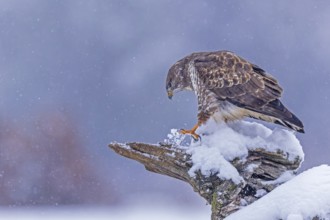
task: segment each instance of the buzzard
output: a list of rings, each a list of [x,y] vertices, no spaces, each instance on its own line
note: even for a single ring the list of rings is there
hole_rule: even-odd
[[[262,69],[258,66],[249,62],[230,51],[218,51],[214,52],[200,52],[191,54],[176,62],[169,70],[166,81],[166,89],[170,100],[174,93],[184,90],[194,91],[198,100],[198,122],[191,130],[180,130],[184,134],[190,134],[195,139],[201,138],[195,132],[198,127],[203,124],[211,117],[218,121],[222,121],[227,122],[241,119],[244,117],[249,117],[278,124],[299,132],[304,133],[303,124],[296,116],[285,107],[279,99],[283,91],[276,79]]]

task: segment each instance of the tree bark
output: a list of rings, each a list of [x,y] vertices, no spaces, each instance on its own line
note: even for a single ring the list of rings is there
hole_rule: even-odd
[[[288,171],[293,173],[300,166],[301,158],[297,158],[293,161],[288,160],[283,152],[268,152],[261,148],[249,151],[246,160],[235,159],[231,162],[236,168],[241,176],[244,178],[244,182],[237,185],[230,180],[224,180],[219,178],[216,173],[209,176],[203,176],[199,170],[193,178],[187,173],[192,166],[191,155],[187,153],[185,149],[166,144],[160,144],[156,145],[144,143],[139,143],[133,142],[124,144],[118,143],[112,143],[108,146],[122,156],[135,160],[143,164],[147,170],[153,172],[172,177],[181,180],[190,184],[196,192],[205,199],[211,205],[212,211],[211,219],[214,220],[222,219],[236,211],[241,207],[249,204],[257,200],[261,195],[269,192],[279,185],[275,180],[284,173]]]

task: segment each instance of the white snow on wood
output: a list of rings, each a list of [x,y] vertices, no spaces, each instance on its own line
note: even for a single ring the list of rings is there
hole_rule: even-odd
[[[229,124],[219,123],[210,120],[206,125],[200,127],[196,132],[201,135],[201,141],[196,142],[192,141],[188,145],[184,144],[185,136],[179,133],[177,129],[172,129],[165,142],[181,148],[186,148],[189,154],[190,152],[193,165],[189,172],[190,176],[194,176],[196,171],[200,170],[204,175],[208,175],[216,173],[220,178],[227,179],[232,179],[235,183],[239,183],[242,179],[234,166],[229,162],[236,158],[244,159],[247,155],[249,149],[262,148],[268,151],[275,152],[280,151],[284,153],[289,160],[294,160],[298,157],[302,159],[305,157],[299,141],[296,137],[294,132],[278,127],[272,130],[261,124],[254,122],[241,121]]]
[[[282,219],[287,220],[309,220],[316,216],[317,216],[321,219],[330,219],[330,167],[327,165],[321,165],[321,166],[310,169],[304,172],[282,185],[278,187],[260,199],[248,206],[227,217],[226,220],[265,220],[263,219],[272,220]]]
[[[294,171],[287,171],[285,172],[279,177],[275,180],[271,181],[264,181],[261,183],[266,184],[273,185],[277,184],[281,184],[288,181],[289,180],[291,179],[296,175],[292,172]]]

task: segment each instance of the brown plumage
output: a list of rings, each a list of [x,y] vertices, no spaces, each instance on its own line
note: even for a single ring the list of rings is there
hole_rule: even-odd
[[[282,125],[289,128],[303,133],[304,131],[302,122],[281,103],[280,98],[283,90],[279,85],[277,80],[256,65],[251,63],[231,52],[227,51],[219,51],[215,52],[204,52],[194,53],[176,62],[170,69],[167,76],[166,85],[167,92],[170,98],[177,92],[183,90],[190,90],[194,91],[198,99],[198,123],[192,130],[182,130],[182,133],[192,134],[195,139],[199,137],[195,132],[198,126],[206,122],[210,117],[214,117],[218,121],[228,121],[237,120],[246,117],[250,117]]]

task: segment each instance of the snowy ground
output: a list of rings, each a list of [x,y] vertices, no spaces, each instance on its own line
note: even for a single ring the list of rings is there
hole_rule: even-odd
[[[233,214],[226,218],[226,220],[238,220],[242,219],[247,220],[263,220],[267,219],[270,220],[274,219],[297,220],[309,220],[316,216],[320,217],[321,219],[328,220],[330,219],[330,168],[327,164],[307,170],[291,180],[273,190],[273,191],[263,197],[250,205]]]
[[[0,219],[9,220],[64,220],[68,219],[73,220],[129,220],[170,220],[206,220],[210,219],[210,206],[206,206],[198,209],[190,209],[186,207],[181,207],[168,205],[164,207],[141,205],[142,206],[117,207],[105,208],[75,207],[37,208],[9,208],[11,209],[0,208]]]

